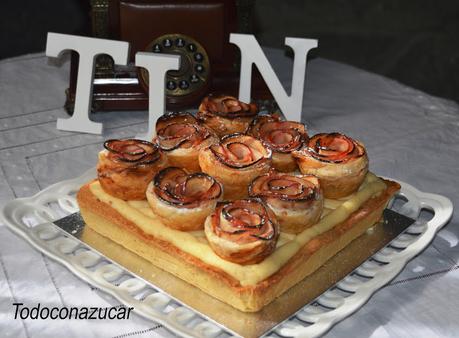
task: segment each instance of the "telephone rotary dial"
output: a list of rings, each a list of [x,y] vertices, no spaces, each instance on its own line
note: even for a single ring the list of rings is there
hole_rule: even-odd
[[[166,73],[165,90],[167,103],[173,105],[178,102],[182,103],[185,101],[193,101],[198,97],[204,96],[210,84],[210,76],[211,72],[208,54],[202,45],[194,39],[183,34],[167,34],[159,37],[150,42],[145,49],[147,52],[170,54],[180,55],[180,65],[178,70],[171,70]],[[143,68],[139,68],[139,76],[140,82],[145,91],[148,93],[149,75],[147,70]]]

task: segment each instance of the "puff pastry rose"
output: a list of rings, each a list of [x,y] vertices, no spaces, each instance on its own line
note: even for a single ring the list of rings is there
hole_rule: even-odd
[[[99,153],[99,159],[97,167],[98,179],[104,191],[115,197],[125,200],[141,200],[145,199],[145,193],[148,185],[158,171],[165,167],[167,163],[166,158],[160,149],[156,145],[146,141],[133,139],[129,139],[121,140],[114,139],[108,140],[104,143],[104,150]]]
[[[273,167],[277,170],[283,172],[294,172],[297,168],[296,162],[291,152],[300,149],[308,138],[304,124],[299,122],[287,121],[281,121],[279,117],[275,115],[263,115],[265,116],[260,116],[253,121],[247,132],[249,134],[259,139],[268,147],[273,151]]]
[[[207,128],[199,124],[195,117],[188,113],[169,113],[159,118],[156,125],[157,136],[156,141],[161,149],[167,154],[169,165],[184,168],[191,172],[196,172],[200,171],[198,160],[198,155],[200,150],[214,143],[218,142],[218,139],[214,133]]]
[[[206,217],[211,214],[214,210],[218,201],[222,194],[222,187],[215,179],[210,176],[203,173],[188,173],[183,169],[175,167],[168,167],[158,173],[148,187],[146,194],[148,202],[153,212],[160,217],[164,224],[172,228],[184,231],[198,230],[203,228]]]
[[[300,170],[304,174],[312,174],[318,176],[325,198],[341,198],[351,194],[359,188],[365,177],[368,171],[368,159],[364,145],[360,142],[340,133],[332,133],[328,134],[322,133],[314,136],[309,139],[308,144],[300,150],[292,153],[297,159]]]
[[[259,199],[246,199],[229,202],[220,202],[215,210],[205,221],[205,234],[210,245],[217,255],[226,260],[243,265],[258,263],[271,254],[275,249],[279,234],[278,224],[274,215],[270,209]]]
[[[230,134],[237,133],[241,133],[245,132],[251,122],[258,113],[258,109],[255,103],[251,103],[247,104],[240,101],[235,97],[224,95],[210,95],[205,97],[199,107],[199,110],[197,116],[200,121],[215,132],[220,137]]]
[[[296,233],[300,233],[305,229],[317,223],[320,218],[323,208],[323,197],[318,178],[312,175],[299,175],[280,173],[272,170],[268,173],[260,176],[253,181],[249,187],[249,196],[261,198],[274,213],[280,225],[281,232]]]
[[[248,197],[248,186],[254,178],[269,171],[272,160],[272,155],[271,150],[265,147],[259,140],[247,135],[241,134],[226,135],[220,142],[202,150],[199,155],[199,164],[202,171],[216,178],[224,187],[224,199],[236,199]]]

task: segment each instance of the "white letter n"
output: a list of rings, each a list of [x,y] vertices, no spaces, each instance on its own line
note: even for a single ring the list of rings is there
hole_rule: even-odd
[[[295,121],[301,121],[301,115],[303,99],[306,67],[306,58],[309,51],[317,46],[318,42],[316,39],[285,38],[285,45],[290,46],[294,52],[294,58],[291,96],[288,95],[279,80],[257,41],[253,35],[237,34],[232,33],[230,36],[230,42],[238,46],[241,52],[241,69],[239,91],[239,99],[244,102],[250,102],[251,98],[251,90],[252,64],[256,65],[277,103],[287,119]]]

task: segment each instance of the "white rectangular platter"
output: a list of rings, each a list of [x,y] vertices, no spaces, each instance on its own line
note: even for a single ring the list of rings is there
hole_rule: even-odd
[[[94,168],[80,177],[55,184],[32,197],[16,199],[6,204],[0,213],[0,218],[11,230],[24,239],[41,252],[64,265],[78,277],[114,297],[127,306],[132,306],[139,315],[164,325],[176,334],[186,337],[228,337],[234,334],[191,308],[187,307],[158,288],[120,266],[106,259],[96,251],[58,229],[52,222],[79,210],[74,196],[82,184],[95,177]],[[322,335],[336,323],[349,316],[363,306],[372,294],[392,280],[409,261],[429,245],[438,230],[448,222],[452,215],[453,209],[451,201],[443,196],[421,192],[408,184],[400,182],[401,188],[390,207],[399,213],[416,220],[406,231],[370,258],[354,271],[311,303],[306,305],[291,317],[266,334],[287,337],[316,337]],[[433,218],[427,221],[420,218],[421,210],[427,210],[433,213]]]

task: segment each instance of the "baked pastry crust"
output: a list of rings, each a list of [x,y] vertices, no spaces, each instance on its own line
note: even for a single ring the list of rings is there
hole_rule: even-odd
[[[340,133],[317,134],[310,138],[307,144],[300,150],[292,153],[297,160],[300,170],[304,174],[311,174],[318,177],[325,197],[338,199],[349,195],[357,190],[363,182],[368,171],[368,166],[369,162],[364,145],[360,142]]]
[[[210,245],[216,254],[228,261],[234,262],[243,265],[254,264],[263,260],[275,250],[277,241],[279,236],[279,229],[275,215],[260,199],[254,199],[239,200],[220,203],[212,214],[205,220],[205,234]]]
[[[272,152],[267,148],[257,139],[251,136],[240,134],[232,134],[222,138],[220,142],[200,151],[199,156],[199,164],[203,172],[215,177],[224,186],[224,199],[242,199],[248,197],[248,186],[254,178],[269,171],[272,161]]]
[[[280,173],[273,170],[268,173],[258,177],[249,185],[249,196],[261,198],[275,214],[278,221],[283,232],[298,234],[307,228],[317,223],[323,211],[323,197],[318,178],[312,175],[299,175]]]
[[[266,146],[272,150],[273,168],[281,172],[294,172],[297,168],[297,164],[295,159],[292,155],[292,152],[300,149],[308,138],[307,132],[304,124],[299,122],[281,120],[279,116],[274,114],[269,115],[261,115],[254,119],[247,131],[247,134],[260,139]]]
[[[220,137],[231,134],[245,132],[251,122],[258,113],[258,107],[253,103],[245,103],[240,101],[234,97],[226,95],[209,95],[203,99],[199,107],[197,115],[199,121],[212,130]]]
[[[189,113],[183,112],[172,112],[164,115],[158,119],[156,126],[157,136],[155,140],[159,147],[167,155],[168,165],[187,169],[190,172],[197,172],[201,171],[198,160],[199,151],[210,145],[218,142],[218,137],[209,129],[198,123],[197,119]]]
[[[354,239],[358,237],[380,220],[383,210],[392,196],[400,187],[398,183],[384,180],[386,188],[379,194],[370,198],[344,220],[328,230],[310,240],[295,253],[279,270],[255,284],[242,285],[240,281],[218,267],[208,264],[194,256],[182,250],[171,243],[144,232],[132,221],[126,218],[108,204],[103,202],[94,195],[90,187],[90,182],[82,187],[77,196],[78,201],[82,215],[89,227],[139,255],[161,268],[173,274],[195,286],[214,297],[242,311],[249,312],[257,311],[317,269]]]
[[[99,152],[97,168],[98,178],[104,190],[108,193],[124,200],[141,200],[145,199],[145,194],[148,184],[152,180],[156,173],[167,166],[167,159],[162,152],[155,144],[141,140],[131,139],[125,140],[109,140],[104,143],[105,150]]]
[[[214,178],[202,173],[196,173],[188,174],[183,168],[169,167],[159,172],[147,188],[146,195],[149,204],[152,210],[157,216],[161,218],[162,223],[172,228],[184,231],[190,231],[202,229],[206,217],[213,212],[222,194],[222,187]]]

